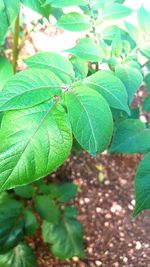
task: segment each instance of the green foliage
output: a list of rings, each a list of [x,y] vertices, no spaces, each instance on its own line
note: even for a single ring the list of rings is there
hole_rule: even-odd
[[[2,90],[6,82],[11,78],[13,74],[13,70],[12,66],[4,57],[0,57],[0,91]]]
[[[0,255],[0,266],[3,267],[34,267],[32,266],[37,267],[37,260],[35,255],[32,250],[28,245],[24,243],[21,243],[13,249],[8,252],[5,254]]]
[[[136,204],[135,209],[133,215],[135,216],[141,212],[143,210],[145,210],[150,208],[150,163],[149,165],[150,159],[150,153],[148,153],[141,162],[139,166],[138,167],[137,172],[135,178],[135,182],[134,184],[135,190]]]
[[[104,98],[94,90],[87,88],[83,86],[75,86],[72,91],[65,94],[65,102],[67,107],[69,119],[71,123],[72,127],[73,133],[79,144],[92,155],[95,156],[99,153],[103,151],[108,145],[110,141],[112,135],[112,131],[113,125],[111,113],[108,105]]]
[[[75,32],[78,31],[83,31],[89,29],[91,26],[89,21],[88,18],[87,18],[81,14],[80,14],[76,12],[70,12],[72,13],[65,14],[62,16],[61,17],[58,21],[56,25],[56,27],[57,27],[67,30]]]
[[[117,125],[115,131],[111,147],[110,148],[110,152],[116,152],[128,154],[135,153],[145,153],[150,147],[150,129],[147,129],[144,123],[143,124],[140,120],[128,119],[118,124]]]
[[[112,20],[125,18],[132,13],[132,10],[124,5],[124,0],[71,0],[17,0],[13,1],[3,0],[0,4],[0,45],[3,45],[8,29],[11,25],[13,31],[15,19],[19,16],[20,3],[27,6],[49,20],[52,14],[56,19],[56,27],[74,32],[86,31],[85,36],[79,40],[75,46],[64,51],[72,55],[69,59],[53,52],[40,52],[24,60],[28,69],[13,75],[12,66],[4,57],[0,56],[0,192],[0,252],[0,267],[37,267],[36,257],[29,246],[22,242],[25,236],[32,236],[38,228],[38,222],[34,213],[38,213],[43,221],[42,231],[44,241],[50,245],[50,249],[54,256],[64,259],[75,257],[84,258],[83,245],[83,229],[77,218],[77,210],[68,203],[75,198],[78,190],[77,186],[71,183],[57,184],[49,184],[48,179],[44,182],[38,179],[46,176],[57,168],[67,159],[72,148],[73,141],[77,143],[80,148],[95,156],[107,149],[111,152],[125,153],[148,153],[139,165],[135,179],[135,186],[136,204],[134,216],[143,210],[150,208],[149,193],[150,131],[149,124],[144,124],[140,119],[141,106],[133,108],[132,104],[135,95],[142,83],[143,77],[149,94],[150,88],[150,74],[145,75],[145,65],[149,72],[150,46],[149,34],[150,30],[150,20],[149,11],[142,6],[137,13],[138,26],[125,22],[126,31],[115,25]],[[142,105],[142,111],[150,112],[150,98],[148,94]],[[71,12],[63,7],[78,6],[77,11]],[[140,57],[147,58],[145,64],[141,63]],[[14,188],[8,194],[1,191]],[[112,22],[107,26],[106,26],[108,20]],[[103,29],[99,33],[99,25]],[[23,200],[21,204],[18,200]]]
[[[82,244],[83,240],[82,235],[83,237],[83,232],[81,224],[77,221],[76,216],[76,211],[72,210],[72,208],[68,209],[63,212],[63,219],[56,224],[53,224],[45,221],[43,224],[42,228],[42,232],[43,236],[45,242],[51,244],[51,250],[53,254],[61,259],[69,258],[73,258],[71,257],[76,256],[83,259],[84,255]]]

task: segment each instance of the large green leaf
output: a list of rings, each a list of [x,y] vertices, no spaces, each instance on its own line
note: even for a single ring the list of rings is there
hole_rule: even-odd
[[[112,115],[108,105],[104,98],[97,92],[85,86],[77,86],[69,92],[65,94],[65,102],[67,107],[69,119],[71,123],[74,136],[82,147],[94,156],[106,149],[106,148],[110,141],[112,134]]]
[[[56,27],[71,31],[75,32],[78,31],[83,31],[89,29],[91,27],[90,22],[86,16],[76,12],[71,12],[67,14],[65,14],[57,21]]]
[[[0,254],[6,253],[7,252],[18,244],[23,237],[24,231],[24,222],[23,209],[22,204],[4,195],[5,196],[1,198],[0,203]]]
[[[136,92],[140,87],[142,83],[143,79],[143,77],[139,70],[138,70],[135,68],[128,66],[124,65],[117,65],[115,69],[115,73],[118,78],[122,81],[127,91],[128,95],[128,101],[130,105],[132,103],[133,97]]]
[[[0,57],[0,91],[1,91],[6,82],[11,78],[13,74],[13,70],[12,65],[8,62],[6,58],[2,57]]]
[[[127,112],[129,115],[130,111],[127,102],[128,102],[126,89],[125,88],[122,82],[118,78],[114,76],[112,72],[108,71],[98,71],[98,72],[90,76],[86,79],[85,78],[84,82],[86,85],[100,93],[108,102],[111,107],[123,110]]]
[[[3,89],[0,93],[0,111],[28,108],[34,106],[52,98],[55,95],[59,95],[61,91],[62,81],[53,73],[51,71],[45,70],[33,69],[35,70],[30,69],[19,73],[15,75],[12,79],[7,82]]]
[[[0,255],[0,266],[3,267],[37,267],[37,261],[36,257],[31,248],[27,244],[21,243],[12,250],[5,254]]]
[[[138,11],[137,13],[138,23],[142,31],[148,34],[150,33],[150,12],[145,9],[144,6],[141,6],[141,7]]]
[[[45,4],[44,6],[45,0],[21,0],[22,3],[33,10],[40,14],[48,19],[49,19],[49,17],[51,13],[51,8],[50,4]]]
[[[113,3],[113,4],[107,6],[103,9],[101,14],[100,17],[101,20],[107,20],[116,19],[120,19],[125,17],[131,14],[132,12],[133,11],[129,8],[121,4],[117,3]]]
[[[72,65],[67,59],[62,56],[57,54],[53,52],[41,52],[24,60],[27,65],[32,68],[46,69],[50,70],[56,74],[60,79],[64,81],[64,83],[70,83],[74,78],[74,73]]]
[[[18,0],[1,0],[0,3],[0,45],[4,40],[4,38],[8,29],[8,27],[12,24],[19,13],[19,7],[20,1]]]
[[[134,185],[135,190],[135,194],[136,204],[135,209],[133,215],[135,216],[141,212],[142,211],[150,208],[150,151],[144,158],[139,165],[136,173]]]
[[[97,62],[101,60],[102,56],[102,51],[98,45],[93,42],[94,41],[89,38],[82,38],[84,39],[80,39],[76,46],[72,48],[65,50],[65,51],[70,53],[82,59],[90,61],[94,61]]]
[[[112,144],[110,148],[110,152],[116,152],[128,154],[135,153],[143,153],[147,151],[150,147],[150,129],[146,128],[144,123],[137,119],[128,119],[121,122],[117,124],[113,139]]]
[[[74,6],[84,5],[87,4],[86,0],[70,0],[72,1],[68,0],[62,0],[64,1],[60,0],[47,0],[44,2],[49,3],[53,6],[58,8],[62,7],[61,8],[65,7]]]
[[[50,102],[32,108],[19,111],[10,111],[5,113],[2,121],[0,133],[0,140],[3,140],[0,146],[0,189],[3,190],[14,187],[18,185],[24,185],[36,180],[47,175],[56,168],[63,163],[68,156],[72,145],[72,139],[70,125],[66,114],[63,108],[58,103],[55,107],[55,104]]]
[[[37,211],[42,218],[43,219],[49,222],[53,223],[57,223],[59,220],[61,215],[59,210],[55,202],[56,201],[53,201],[49,195],[43,195],[41,196],[37,196],[35,200],[35,206]]]
[[[125,26],[126,26],[128,32],[133,39],[137,42],[140,40],[140,32],[138,28],[134,25],[128,22],[125,22]]]
[[[47,223],[49,222],[44,221],[42,228],[42,233],[44,241],[51,244],[51,252],[56,256],[60,258],[60,259],[71,258],[74,256],[81,258],[85,255],[84,254],[82,245],[83,239],[83,232],[81,224],[77,221],[76,216],[76,212],[73,211],[75,210],[69,209],[63,213],[65,214],[60,222],[56,224]]]

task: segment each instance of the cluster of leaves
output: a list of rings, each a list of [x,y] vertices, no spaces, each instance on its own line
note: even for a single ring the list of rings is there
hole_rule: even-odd
[[[44,241],[50,245],[50,249],[53,254],[54,255],[62,259],[66,258],[70,258],[76,255],[81,258],[84,256],[82,244],[83,242],[83,232],[81,224],[77,221],[77,209],[67,204],[77,195],[77,186],[71,183],[66,183],[61,185],[55,184],[47,184],[43,182],[39,182],[37,183],[16,188],[15,190],[8,193],[4,192],[0,195],[0,267],[9,267],[13,266],[18,267],[37,267],[37,260],[35,255],[30,246],[24,241],[25,237],[29,237],[35,234],[38,227],[38,222],[34,214],[35,210],[41,217],[43,221],[42,226],[42,236]],[[24,200],[24,204],[19,201],[20,199]]]
[[[145,74],[139,60],[139,54],[149,62],[150,58],[150,41],[149,37],[150,27],[150,14],[143,6],[137,11],[138,28],[124,20],[124,29],[114,25],[103,27],[99,35],[99,29],[106,21],[124,18],[131,14],[132,10],[124,5],[122,0],[79,0],[48,0],[44,1],[36,0],[22,0],[21,2],[47,18],[52,14],[57,20],[56,26],[69,31],[86,31],[86,37],[79,40],[75,46],[65,51],[71,55],[69,59],[52,52],[38,53],[24,60],[28,69],[12,76],[12,68],[5,58],[1,58],[0,75],[1,80],[0,105],[1,124],[0,135],[2,142],[0,146],[0,190],[2,191],[33,182],[47,175],[63,163],[67,159],[72,147],[73,138],[81,147],[94,157],[106,149],[110,152],[127,153],[147,153],[145,157],[139,166],[135,179],[136,204],[134,215],[145,209],[150,208],[150,188],[149,184],[150,172],[150,152],[150,130],[149,125],[142,122],[139,118],[140,110],[132,107],[133,97],[142,83],[143,77],[149,91],[149,84],[150,76]],[[61,258],[76,256],[83,257],[81,231],[81,226],[76,220],[76,210],[71,207],[60,208],[60,203],[71,199],[64,200],[63,195],[72,189],[65,190],[62,185],[61,191],[55,186],[51,186],[44,190],[47,195],[41,195],[36,198],[35,205],[39,213],[44,220],[43,229],[44,240],[52,245],[52,252]],[[4,39],[7,29],[11,25],[18,14],[20,0],[8,5],[6,0],[0,9],[0,18],[6,26],[3,30],[2,39]],[[63,7],[78,6],[81,12],[74,12],[64,13]],[[150,96],[148,95],[143,104],[143,111],[150,111]],[[51,206],[51,216],[45,208],[46,204]],[[67,228],[73,237],[67,236]],[[69,246],[73,239],[74,247]],[[6,23],[5,16],[9,18]]]

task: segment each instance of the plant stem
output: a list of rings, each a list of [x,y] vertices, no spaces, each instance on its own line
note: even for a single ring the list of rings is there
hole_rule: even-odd
[[[19,13],[18,15],[15,22],[14,31],[13,46],[13,59],[12,61],[14,75],[16,72],[17,65],[18,55],[18,47],[19,31]]]

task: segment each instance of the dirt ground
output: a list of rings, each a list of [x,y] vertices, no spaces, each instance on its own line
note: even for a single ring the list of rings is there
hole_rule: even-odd
[[[141,156],[137,155],[131,156],[112,154],[114,155],[100,155],[98,158],[94,159],[85,153],[83,153],[78,156],[72,156],[56,174],[58,179],[62,179],[63,181],[70,180],[79,185],[81,190],[74,202],[75,205],[78,209],[80,222],[84,225],[84,246],[86,254],[85,260],[81,261],[77,258],[71,260],[61,261],[56,259],[50,254],[47,246],[42,243],[39,232],[37,234],[31,242],[38,256],[39,267],[57,267],[61,266],[66,267],[96,267],[94,266],[113,267],[150,267],[150,211],[147,211],[140,215],[135,219],[132,218],[132,213],[134,205],[133,180],[136,168]],[[101,176],[105,181],[100,181]]]

